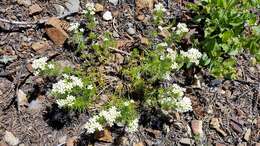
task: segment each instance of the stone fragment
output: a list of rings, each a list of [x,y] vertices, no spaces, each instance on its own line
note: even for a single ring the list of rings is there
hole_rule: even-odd
[[[19,140],[19,139],[14,136],[11,132],[7,131],[5,131],[4,139],[6,143],[7,142],[9,145],[13,146],[18,145],[20,141]]]
[[[225,144],[220,143],[216,143],[216,145],[214,146],[225,146]]]
[[[131,27],[127,29],[127,33],[130,35],[134,35],[136,32],[136,30],[132,27]]]
[[[76,137],[69,137],[66,142],[66,146],[75,146],[77,139]]]
[[[141,44],[145,45],[149,45],[149,39],[145,37],[140,36]]]
[[[29,14],[32,15],[36,14],[42,11],[43,10],[38,4],[34,4],[35,5],[31,5],[29,8]]]
[[[218,118],[212,118],[210,124],[211,127],[213,128],[222,135],[224,136],[228,136],[227,135],[220,127],[220,124]]]
[[[244,135],[244,140],[248,141],[249,143],[251,134],[251,129],[247,129],[245,134]]]
[[[194,141],[192,139],[188,138],[181,138],[180,141],[181,144],[188,145],[193,145]]]
[[[27,96],[21,89],[19,89],[16,94],[17,98],[18,107],[19,106],[21,106],[28,105],[28,101]]]
[[[236,123],[231,121],[230,123],[230,127],[236,132],[238,133],[242,133],[243,131],[243,129],[239,126],[241,125],[236,124]]]
[[[191,125],[192,130],[195,135],[199,135],[201,138],[203,134],[202,125],[203,124],[201,120],[192,120]]]
[[[103,19],[107,21],[112,20],[113,17],[111,12],[110,11],[106,11],[103,15]]]
[[[95,6],[95,12],[103,12],[104,10],[104,6],[98,3],[96,3]]]
[[[17,0],[17,2],[19,5],[23,5],[27,7],[28,7],[32,4],[31,0]]]
[[[142,142],[138,142],[140,143],[136,143],[132,146],[144,146],[144,143]]]
[[[142,15],[138,15],[137,18],[136,16],[137,20],[142,21],[145,19],[145,15],[141,14]]]
[[[150,128],[144,130],[147,132],[148,132],[148,134],[155,138],[160,138],[161,136],[161,131],[152,129]]]
[[[119,138],[119,145],[122,146],[129,146],[130,144],[130,142],[128,138],[124,136],[123,136]]]
[[[147,9],[152,10],[153,9],[154,1],[155,0],[137,0],[135,1],[136,7],[136,12],[138,13],[142,12],[140,11],[146,8],[149,8]]]
[[[53,17],[51,18],[50,18],[46,24],[46,28],[45,29],[48,36],[56,45],[63,45],[66,40],[67,40],[68,36],[68,34],[63,30],[61,26],[61,22],[58,18],[54,17]]]
[[[65,2],[65,6],[66,8],[64,14],[67,14],[77,12],[81,9],[80,6],[80,0],[66,0]]]
[[[98,134],[96,136],[98,140],[103,142],[107,142],[111,143],[113,140],[112,134],[108,129],[104,129],[103,131],[98,132]]]
[[[117,5],[118,4],[118,0],[110,0],[108,1],[114,5]]]
[[[40,54],[43,53],[50,48],[50,46],[48,42],[44,41],[38,41],[40,42],[36,42],[32,44],[32,49],[38,53]]]

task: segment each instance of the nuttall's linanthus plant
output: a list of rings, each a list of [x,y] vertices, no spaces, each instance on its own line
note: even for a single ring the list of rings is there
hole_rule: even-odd
[[[185,52],[181,50],[180,53],[182,56],[190,60],[189,61],[189,62],[194,63],[197,65],[199,64],[200,59],[202,56],[201,52],[197,49],[193,48],[190,49],[186,52]]]

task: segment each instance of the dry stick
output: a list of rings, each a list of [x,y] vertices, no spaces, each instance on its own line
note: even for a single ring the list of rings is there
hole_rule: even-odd
[[[25,21],[17,21],[9,20],[1,18],[0,17],[0,22],[9,23],[9,24],[18,25],[26,25],[31,27],[35,25],[42,24],[47,22],[49,18],[45,19],[43,19],[36,21],[29,22]],[[60,19],[62,18],[66,18],[64,17],[70,16],[76,14],[83,14],[80,12],[72,12],[70,13],[69,13],[56,17]]]
[[[108,48],[114,51],[125,55],[130,56],[130,53],[114,48],[110,47]]]

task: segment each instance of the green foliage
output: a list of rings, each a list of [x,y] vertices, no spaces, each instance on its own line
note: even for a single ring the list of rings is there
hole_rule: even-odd
[[[250,8],[259,7],[259,3],[255,1],[249,1],[227,0],[202,0],[194,4],[191,3],[187,6],[192,9],[196,15],[193,21],[201,25],[204,29],[204,37],[201,43],[202,48],[205,53],[203,57],[204,65],[209,65],[211,73],[217,77],[226,77],[234,79],[236,76],[236,63],[233,57],[241,53],[246,49],[249,48],[250,52],[258,58],[259,58],[259,51],[255,48],[259,47],[259,34],[248,35],[245,32],[245,23],[248,27],[253,28],[256,22],[256,15],[250,12]]]

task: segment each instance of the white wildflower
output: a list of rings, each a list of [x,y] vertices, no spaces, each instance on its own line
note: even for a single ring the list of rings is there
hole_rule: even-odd
[[[84,32],[84,28],[80,28],[79,30],[80,32]]]
[[[83,127],[88,131],[86,132],[90,134],[93,133],[97,130],[99,131],[103,130],[103,129],[102,125],[98,122],[98,119],[101,118],[97,115],[95,116],[92,117],[92,119],[91,117],[87,123],[85,123]]]
[[[178,23],[176,33],[178,35],[185,33],[186,33],[190,30],[186,27],[188,26],[184,23]]]
[[[54,64],[49,64],[47,65],[49,69],[54,69],[55,68]]]
[[[66,79],[61,80],[60,79],[57,83],[53,84],[52,93],[65,94],[63,93],[69,92],[73,89],[71,88],[78,87],[82,88],[83,87],[83,83],[81,79],[75,76],[69,76],[64,74],[63,77]]]
[[[179,112],[186,112],[194,110],[192,108],[192,104],[190,98],[186,97],[183,97],[181,100],[176,103],[177,107],[176,110]]]
[[[88,85],[87,88],[88,90],[92,90],[93,89],[93,85]]]
[[[172,87],[172,92],[179,97],[181,97],[185,94],[183,93],[187,90],[184,88],[183,88],[176,84],[173,84]]]
[[[37,59],[33,61],[32,66],[32,67],[34,70],[35,71],[37,72],[35,73],[40,73],[38,72],[45,70],[47,63],[48,58],[47,57],[43,57],[38,59]]]
[[[70,31],[77,31],[80,25],[80,24],[76,22],[77,23],[71,23],[69,28],[67,29]]]
[[[168,72],[164,75],[164,79],[169,81],[170,80],[171,80],[170,72]]]
[[[175,70],[176,69],[180,68],[179,67],[178,63],[174,62],[173,62],[171,66],[171,69]]]
[[[94,15],[96,10],[95,7],[94,3],[87,3],[86,6],[86,10],[83,11],[84,14],[88,14],[89,12],[90,15]]]
[[[191,63],[195,63],[197,66],[199,63],[200,59],[202,56],[201,52],[198,51],[200,50],[193,48],[190,49],[186,52],[185,52],[181,50],[180,53],[181,55],[188,58]]]
[[[112,13],[110,11],[106,11],[103,15],[103,19],[107,21],[114,19],[113,18]]]
[[[156,46],[161,47],[167,47],[169,45],[165,42],[161,43],[160,43]]]
[[[159,11],[166,12],[166,10],[163,4],[161,3],[159,3],[155,5],[154,11]]]
[[[131,122],[126,128],[126,132],[132,133],[138,130],[138,128],[139,124],[138,126],[139,119],[137,118]]]
[[[174,61],[176,58],[177,54],[178,53],[170,48],[168,48],[166,49],[168,53],[167,56],[168,57],[172,60]]]
[[[104,117],[109,126],[113,126],[113,125],[116,120],[120,115],[120,110],[119,112],[115,106],[113,106],[107,110],[101,111],[99,115]]]
[[[73,96],[69,95],[65,98],[67,99],[59,99],[56,101],[59,107],[70,106],[72,106],[73,105],[76,98]]]

